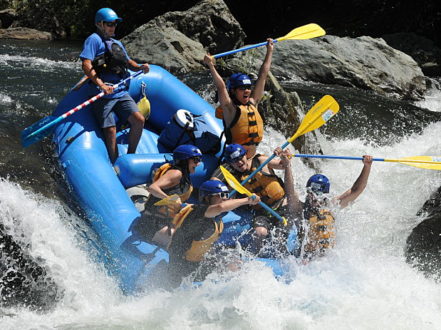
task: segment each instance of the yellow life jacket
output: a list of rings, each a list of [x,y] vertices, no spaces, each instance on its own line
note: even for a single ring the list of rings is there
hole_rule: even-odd
[[[262,118],[256,106],[250,103],[243,105],[236,105],[236,114],[229,127],[225,127],[225,131],[227,143],[235,143],[243,145],[257,144],[261,142],[263,138],[263,131],[264,131]],[[223,120],[223,109],[219,106],[216,110],[216,117]]]
[[[192,262],[200,262],[211,247],[213,243],[217,241],[223,231],[224,226],[222,220],[218,221],[213,221],[214,231],[212,235],[206,239],[200,241],[194,240],[191,245],[190,249],[185,252],[185,260]],[[173,227],[178,230],[182,225],[184,221],[193,210],[192,205],[187,205],[175,216],[172,222]],[[191,221],[191,217],[190,219],[186,221]]]
[[[246,188],[253,193],[259,196],[264,203],[271,207],[279,207],[285,195],[284,185],[280,178],[270,169],[270,173],[265,172],[262,170],[255,174],[244,186]],[[260,166],[260,162],[258,159],[260,155],[256,155],[252,161],[251,169],[241,174],[239,181],[243,181],[256,169]],[[255,208],[261,208],[261,205],[256,205]]]
[[[319,210],[318,214],[312,214],[308,220],[309,228],[307,232],[307,240],[305,246],[305,252],[311,253],[314,252],[324,253],[326,249],[331,248],[335,245],[335,220],[332,214],[329,210]]]
[[[163,217],[173,219],[181,208],[177,205],[172,204],[168,205],[155,206],[155,211]],[[191,184],[184,187],[184,191],[181,190],[181,187],[177,186],[167,190],[168,191],[164,191],[169,195],[178,194],[182,202],[185,202],[191,195],[193,188]],[[153,178],[153,182],[155,182],[169,170],[174,167],[169,163],[165,163],[155,171]],[[153,205],[156,201],[160,200],[158,198],[151,196],[147,202],[149,206]]]

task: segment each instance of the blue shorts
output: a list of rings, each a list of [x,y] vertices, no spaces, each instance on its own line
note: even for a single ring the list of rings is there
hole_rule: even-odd
[[[113,99],[101,98],[93,103],[93,112],[101,127],[102,128],[106,128],[116,126],[116,122],[115,118],[114,113],[118,116],[118,120],[122,123],[126,123],[131,114],[139,111],[137,105],[131,96],[128,93],[121,97]]]

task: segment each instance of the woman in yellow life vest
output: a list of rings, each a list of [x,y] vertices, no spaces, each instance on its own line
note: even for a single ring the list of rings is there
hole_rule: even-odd
[[[256,205],[261,200],[256,196],[229,200],[228,197],[229,192],[227,187],[224,183],[217,180],[210,180],[203,183],[199,188],[199,205],[188,205],[182,209],[180,213],[175,217],[174,224],[176,231],[173,236],[168,250],[170,259],[169,268],[169,277],[172,285],[179,285],[183,277],[187,276],[199,268],[198,274],[196,274],[196,280],[202,280],[213,268],[208,259],[206,259],[206,255],[212,248],[213,243],[217,241],[223,230],[223,225],[222,218],[226,212],[233,210],[244,205]]]
[[[230,76],[226,86],[224,82],[215,67],[215,61],[213,57],[208,54],[204,56],[204,62],[208,67],[210,71],[217,89],[220,106],[217,110],[216,117],[223,119],[226,139],[228,144],[233,143],[244,145],[247,151],[247,157],[251,158],[255,155],[257,146],[263,138],[263,120],[257,108],[258,103],[264,95],[264,90],[265,84],[270,67],[274,45],[272,39],[268,39],[266,56],[260,69],[256,83],[253,89],[251,79],[246,74],[240,73],[236,73]]]
[[[192,145],[180,145],[173,152],[173,163],[167,163],[161,166],[154,174],[153,182],[147,189],[150,194],[141,217],[137,219],[131,227],[132,233],[144,241],[166,247],[169,243],[174,229],[170,227],[171,222],[181,208],[181,206],[190,196],[193,188],[190,179],[190,174],[194,173],[196,168],[201,162],[202,153],[198,148]],[[170,197],[172,195],[180,196],[166,205],[156,206],[155,203],[163,199]]]
[[[250,251],[258,255],[265,240],[273,229],[275,229],[271,238],[277,249],[282,253],[286,252],[284,248],[290,230],[293,224],[292,220],[292,216],[294,209],[291,208],[290,198],[294,191],[290,160],[292,156],[288,150],[283,151],[278,147],[274,152],[280,157],[272,160],[250,180],[243,186],[260,197],[262,201],[275,210],[282,216],[286,217],[288,221],[288,225],[284,226],[282,222],[267,212],[259,205],[254,206],[253,214],[253,222],[254,234],[253,241]],[[238,181],[242,181],[250,175],[262,163],[266,161],[268,157],[263,155],[257,154],[253,159],[248,159],[245,148],[238,144],[230,144],[225,149],[224,155],[226,163],[225,167],[233,174]],[[216,170],[212,177],[224,181],[224,177],[220,170]],[[274,170],[284,170],[285,174],[284,182],[275,174]]]
[[[299,250],[295,252],[298,256],[308,260],[317,256],[323,256],[327,250],[335,245],[336,232],[335,223],[335,219],[330,209],[336,207],[345,208],[359,196],[366,188],[370,172],[372,161],[372,156],[363,155],[363,168],[359,176],[350,189],[335,198],[328,198],[327,195],[330,190],[330,181],[324,174],[315,174],[309,178],[306,185],[307,191],[306,199],[304,203],[300,202],[297,192],[294,194],[293,205],[295,209],[295,213],[298,218],[303,217],[303,221],[298,227]]]

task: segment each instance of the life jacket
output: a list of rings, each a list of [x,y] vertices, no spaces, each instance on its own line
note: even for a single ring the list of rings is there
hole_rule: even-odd
[[[207,221],[213,221],[214,230],[211,236],[203,240],[193,240],[190,249],[186,251],[184,255],[186,260],[192,262],[199,262],[203,259],[204,255],[208,252],[213,244],[218,240],[220,236],[223,231],[224,226],[220,215],[212,219],[207,219]],[[192,213],[193,209],[191,205],[188,205],[183,208],[180,211],[174,218],[172,222],[173,227],[179,230],[179,229],[185,221],[192,221]],[[196,213],[195,216],[199,216]]]
[[[317,210],[314,212],[310,212],[309,218],[307,219],[308,227],[306,238],[305,251],[307,253],[324,253],[326,249],[332,248],[335,244],[335,220],[332,214],[329,210],[323,209],[321,210]]]
[[[128,69],[128,59],[126,54],[122,47],[112,39],[104,39],[101,37],[104,43],[105,47],[105,52],[97,57],[92,61],[92,65],[94,69],[97,73],[99,75],[105,72],[109,72],[114,73],[123,77],[128,75],[127,67]]]
[[[176,215],[179,210],[180,209],[176,210],[176,205],[167,205],[155,206],[154,204],[161,199],[154,196],[150,195],[145,205],[146,209],[156,216],[173,219]],[[175,194],[179,195],[182,202],[185,202],[191,195],[193,188],[189,179],[183,174],[182,179],[178,185],[174,187],[167,189],[162,189],[168,196]],[[153,180],[151,181],[155,182],[169,170],[172,169],[181,169],[169,163],[165,163],[154,172]]]
[[[229,127],[226,127],[224,120],[226,141],[228,144],[235,143],[243,145],[257,144],[261,142],[263,138],[263,120],[256,106],[249,102],[247,105],[236,104],[236,113]],[[215,114],[218,119],[223,119],[223,108],[218,107]]]
[[[246,188],[260,197],[262,202],[273,208],[277,209],[281,204],[285,195],[284,184],[282,180],[270,169],[270,173],[265,172],[261,170],[254,175],[244,186]],[[240,174],[239,181],[243,181],[253,172],[260,166],[259,156],[262,156],[258,154],[252,159],[251,169],[247,171],[242,173],[235,171],[235,174]],[[261,208],[260,204],[253,207],[256,208]]]
[[[164,148],[161,152],[173,151],[178,146],[184,144],[189,144],[194,145],[200,149],[203,154],[210,153],[215,154],[220,150],[221,140],[217,133],[213,128],[212,125],[207,124],[203,116],[199,115],[190,114],[192,117],[193,125],[192,129],[186,125],[181,125],[176,119],[175,115],[170,119],[162,130],[158,139],[158,146]]]

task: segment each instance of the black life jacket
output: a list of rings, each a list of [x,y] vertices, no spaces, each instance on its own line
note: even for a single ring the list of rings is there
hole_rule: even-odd
[[[128,59],[126,54],[121,46],[112,39],[105,40],[101,37],[105,45],[105,52],[101,55],[97,56],[92,62],[93,67],[99,76],[101,73],[108,72],[112,73],[125,77],[128,73],[127,69],[128,67]]]

